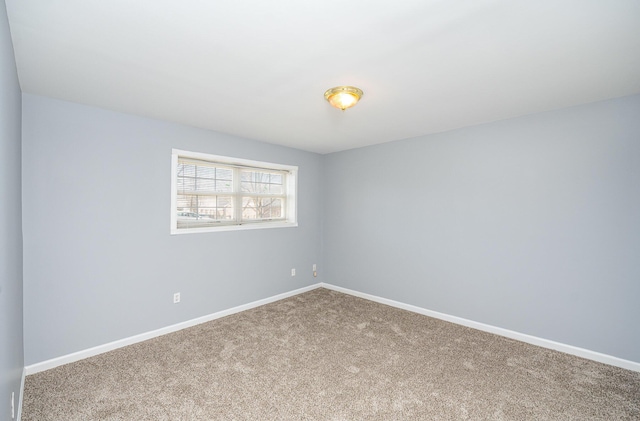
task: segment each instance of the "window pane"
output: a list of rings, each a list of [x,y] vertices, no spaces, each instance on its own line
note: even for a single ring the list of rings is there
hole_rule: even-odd
[[[215,196],[196,196],[197,199],[198,197],[198,202],[199,208],[214,208],[216,207],[217,197]]]
[[[216,179],[216,184],[215,191],[218,192],[224,192],[228,193],[232,192],[233,188],[233,184],[232,180],[222,180],[218,179],[217,181]]]
[[[218,196],[217,199],[217,207],[220,208],[231,208],[232,206],[232,198],[230,197],[222,196]]]
[[[262,171],[255,171],[243,170],[241,173],[241,191],[243,192],[265,194],[284,194],[284,176],[280,173],[274,173]]]
[[[260,197],[244,197],[242,201],[242,216],[243,220],[259,220],[266,219],[283,218],[284,214],[283,209],[284,200],[278,198]]]
[[[281,218],[284,216],[283,209],[283,203],[284,201],[280,199],[275,199],[272,201],[271,210],[271,217],[274,218]]]
[[[243,192],[256,193],[265,194],[269,193],[269,184],[254,182],[243,182],[242,181],[241,186]]]
[[[196,190],[199,191],[214,191],[215,189],[215,180],[213,179],[197,178],[196,181]]]
[[[216,168],[214,167],[202,166],[197,166],[196,171],[197,169],[197,177],[215,179],[216,177]]]
[[[257,220],[261,219],[266,218],[266,210],[271,200],[270,198],[252,197],[244,197],[242,203],[243,201],[243,210],[242,215],[243,219],[248,220]]]
[[[183,193],[194,192],[212,192],[231,193],[233,189],[233,170],[228,168],[219,168],[213,165],[201,165],[182,163],[178,163],[177,185],[178,191]]]
[[[229,220],[233,219],[233,201],[232,197],[228,196],[217,196],[216,214],[215,215],[216,219],[223,220]]]
[[[193,178],[178,178],[177,183],[178,192],[179,191],[191,191],[195,190],[195,179]]]
[[[183,220],[183,224],[190,221],[197,220],[203,222],[211,221],[210,222],[233,219],[233,199],[229,196],[190,195],[177,195],[177,216],[179,223]],[[193,226],[193,222],[189,225]]]
[[[216,179],[221,180],[232,180],[232,175],[233,173],[231,169],[223,168],[216,168]]]
[[[242,198],[242,219],[247,220],[256,219],[257,217],[256,204],[253,198],[247,197]]]
[[[244,182],[246,181],[247,182],[255,181],[253,177],[254,175],[254,173],[250,171],[241,171],[241,181]]]
[[[178,177],[195,177],[195,165],[189,164],[185,164],[179,163],[178,166]]]

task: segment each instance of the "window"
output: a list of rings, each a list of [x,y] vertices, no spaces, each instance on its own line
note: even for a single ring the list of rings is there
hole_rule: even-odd
[[[296,211],[296,193],[297,167],[207,154],[183,151],[173,149],[172,154],[171,218],[171,234],[226,230],[297,226]]]

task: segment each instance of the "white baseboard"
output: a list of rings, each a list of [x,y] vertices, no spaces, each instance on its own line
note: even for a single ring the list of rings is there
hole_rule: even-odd
[[[213,320],[257,307],[277,301],[309,291],[321,287],[320,283],[294,290],[249,303],[176,324],[101,345],[41,362],[24,367],[27,375],[36,373],[107,352],[116,349],[180,330]]]
[[[17,411],[15,420],[20,421],[21,419],[22,410],[23,402],[24,391],[26,372],[26,368],[23,368],[19,393],[19,399]]]
[[[388,299],[372,295],[325,283],[320,283],[321,287],[333,290],[365,299],[398,308],[435,318],[498,335],[546,348],[562,352],[598,362],[638,372],[640,372],[640,363],[631,361],[589,350],[529,335],[458,317],[434,311]]]
[[[155,330],[66,355],[34,364],[25,367],[22,381],[20,403],[17,414],[21,414],[22,402],[22,394],[24,387],[24,376],[47,370],[58,366],[77,361],[106,352],[190,327],[213,320],[300,294],[315,289],[322,287],[376,302],[483,331],[584,358],[638,372],[640,372],[640,363],[553,341],[446,314],[356,291],[326,283],[320,283],[298,289],[204,316]]]

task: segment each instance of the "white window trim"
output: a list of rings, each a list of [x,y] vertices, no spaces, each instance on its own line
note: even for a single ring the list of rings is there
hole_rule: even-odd
[[[243,230],[274,228],[297,227],[297,177],[298,167],[295,166],[258,161],[182,150],[176,149],[172,149],[171,168],[171,202],[170,235]],[[209,227],[187,228],[177,229],[177,170],[179,157],[183,157],[207,161],[219,162],[224,164],[287,171],[291,174],[287,178],[286,221],[257,222]]]

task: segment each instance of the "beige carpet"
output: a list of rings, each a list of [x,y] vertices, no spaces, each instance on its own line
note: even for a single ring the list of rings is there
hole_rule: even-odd
[[[294,297],[34,375],[26,377],[22,421],[85,420],[539,420],[640,420],[640,374],[529,345],[324,289],[318,289]]]

